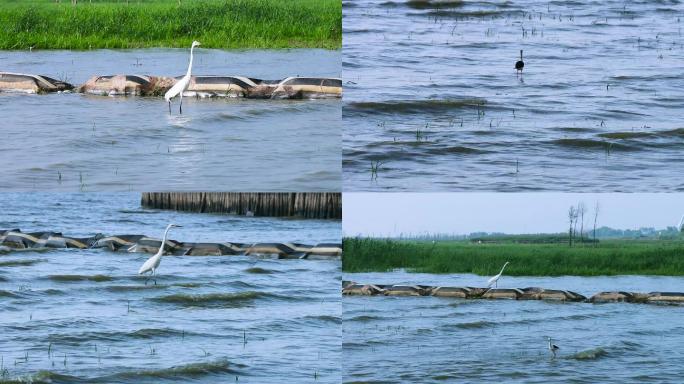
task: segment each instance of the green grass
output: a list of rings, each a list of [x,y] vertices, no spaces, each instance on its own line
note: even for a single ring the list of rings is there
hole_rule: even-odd
[[[684,240],[605,240],[596,245],[583,244],[570,247],[566,244],[531,244],[513,243],[479,244],[466,241],[445,241],[439,242],[358,238],[346,238],[342,241],[344,246],[343,267],[344,272],[382,272],[402,268],[412,272],[439,273],[471,273],[488,276],[497,274],[504,263],[510,261],[505,274],[516,276],[559,276],[564,275],[587,276],[612,275],[667,275],[684,276]]]
[[[118,1],[80,1],[74,6],[69,0],[63,0],[58,3],[53,0],[23,1],[13,0],[0,0],[0,49],[6,50],[41,49],[86,49],[109,48],[189,47],[193,40],[199,40],[204,48],[318,48],[337,49],[341,47],[342,35],[341,1],[336,0],[182,0],[180,6],[178,0]]]
[[[470,242],[497,243],[535,243],[539,244],[546,243],[551,243],[568,244],[568,234],[564,233],[559,234],[532,234],[510,235],[493,235],[470,237]],[[578,239],[573,238],[573,243],[576,242],[593,243],[593,239],[589,236],[581,239],[577,238]]]

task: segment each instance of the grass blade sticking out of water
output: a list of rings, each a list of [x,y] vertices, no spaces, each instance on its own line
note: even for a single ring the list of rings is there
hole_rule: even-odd
[[[75,5],[65,2],[57,3],[51,0],[20,2],[9,0],[0,0],[0,49],[85,49],[108,48],[173,47],[187,48],[193,40],[200,40],[205,48],[293,48],[297,47],[337,49],[341,47],[341,3],[337,0],[212,0],[192,1],[160,0],[123,2],[103,0],[79,3]]]
[[[378,176],[378,171],[382,168],[380,167],[384,164],[382,161],[378,160],[376,161],[371,161],[371,180],[377,180]]]
[[[684,276],[684,242],[680,240],[605,240],[596,245],[578,245],[570,247],[565,243],[535,243],[531,244],[511,243],[479,244],[466,241],[442,241],[438,242],[363,238],[344,238],[343,271],[351,272],[389,271],[400,268],[416,272],[435,273],[472,273],[485,276],[495,275],[506,260],[510,262],[505,274],[512,276],[556,276],[565,275],[588,276],[632,274],[643,275],[663,275]]]

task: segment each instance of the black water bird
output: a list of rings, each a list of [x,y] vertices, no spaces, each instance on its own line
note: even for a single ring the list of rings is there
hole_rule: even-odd
[[[515,68],[516,70],[521,72],[522,73],[524,67],[523,56],[523,50],[520,50],[520,60],[515,63]]]
[[[554,359],[556,357],[556,353],[559,349],[560,348],[556,345],[552,343],[552,339],[549,337],[547,337],[548,341],[548,347],[552,354]]]

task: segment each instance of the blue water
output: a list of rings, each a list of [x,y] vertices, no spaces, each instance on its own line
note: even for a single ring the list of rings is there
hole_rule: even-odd
[[[419,1],[360,0],[343,2],[343,77],[345,81],[343,144],[344,189],[350,191],[492,191],[653,192],[682,191],[684,132],[680,114],[683,101],[680,78],[684,69],[684,46],[681,21],[684,9],[679,1],[537,1],[511,2],[423,0]],[[523,49],[525,65],[522,77],[516,75],[514,65]],[[379,163],[376,175],[370,169]]]
[[[683,306],[675,306],[617,303],[606,304],[566,303],[539,301],[479,300],[430,297],[371,297],[349,296],[343,298],[343,382],[416,382],[427,383],[460,382],[486,383],[497,382],[530,383],[562,382],[585,383],[611,383],[678,382],[684,371],[680,362],[684,355],[680,347],[684,341]],[[654,291],[684,291],[684,277],[619,276],[611,277],[513,277],[503,276],[499,282],[501,288],[538,286],[555,289],[569,289],[588,296],[603,290]],[[390,273],[343,274],[344,279],[361,283],[392,284],[418,284],[452,286],[484,286],[488,277],[469,275],[443,275],[415,274],[399,271]],[[551,358],[546,337],[551,337],[560,348],[557,359]]]
[[[32,95],[0,93],[0,111],[3,135],[9,138],[0,143],[0,161],[7,165],[0,171],[1,191],[297,191],[339,191],[341,174],[341,100],[269,100],[184,98],[184,114],[179,116],[177,101],[171,116],[162,97],[114,97],[65,94]],[[188,49],[144,49],[138,50],[53,51],[20,51],[0,52],[0,70],[45,75],[80,85],[92,76],[114,74],[144,74],[160,76],[177,76],[186,72],[188,57]],[[276,80],[291,76],[340,77],[341,51],[309,49],[283,50],[221,50],[197,49],[192,74],[201,75],[234,75]]]
[[[55,249],[47,251],[26,250],[0,255],[0,373],[1,379],[61,383],[86,383],[232,382],[279,383],[283,381],[337,383],[341,376],[340,365],[341,349],[340,260],[280,260],[245,257],[163,257],[155,284],[135,275],[137,270],[150,255],[104,250]],[[32,193],[28,194],[0,194],[0,228],[20,228],[25,231],[44,230],[62,231],[65,235],[88,236],[98,232],[110,234],[145,234],[159,238],[167,222],[182,224],[169,237],[183,241],[300,242],[311,244],[322,242],[340,242],[341,221],[311,220],[293,220],[186,213],[140,209],[139,194],[90,194]]]

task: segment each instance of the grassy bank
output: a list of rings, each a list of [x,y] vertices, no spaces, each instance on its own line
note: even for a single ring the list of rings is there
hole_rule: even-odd
[[[188,47],[193,40],[199,40],[205,48],[321,48],[336,49],[341,47],[341,2],[337,0],[204,0],[195,1],[179,0],[117,1],[80,1],[75,6],[68,0],[57,2],[53,0],[23,1],[11,0],[0,0],[0,49],[8,50],[29,49],[86,49],[109,48]]]
[[[529,244],[513,243],[479,244],[466,241],[446,241],[433,243],[429,241],[412,241],[358,238],[344,238],[343,271],[348,272],[379,272],[402,268],[415,272],[436,273],[473,273],[486,276],[497,274],[506,261],[510,262],[505,274],[516,276],[553,276],[568,275],[587,276],[632,274],[647,275],[684,275],[684,241],[678,240],[667,241],[657,240],[613,240],[601,241],[598,245],[588,244],[570,247],[566,244]]]

